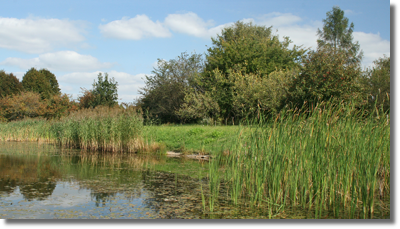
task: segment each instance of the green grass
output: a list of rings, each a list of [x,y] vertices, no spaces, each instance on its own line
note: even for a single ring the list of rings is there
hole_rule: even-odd
[[[160,143],[165,145],[167,150],[182,152],[211,153],[228,149],[232,142],[234,142],[239,132],[239,126],[213,126],[191,125],[162,125],[160,126],[145,126],[143,132],[143,138],[155,142]]]

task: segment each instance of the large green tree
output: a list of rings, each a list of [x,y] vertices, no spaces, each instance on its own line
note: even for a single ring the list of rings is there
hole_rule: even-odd
[[[326,46],[331,46],[335,50],[344,50],[351,53],[353,58],[348,60],[355,62],[360,62],[363,54],[361,50],[358,41],[353,43],[353,38],[354,24],[351,22],[349,26],[349,19],[344,16],[344,11],[339,8],[338,6],[334,6],[331,11],[326,12],[326,19],[323,19],[324,26],[323,26],[322,30],[318,29],[317,32],[319,39],[317,40],[319,49]]]
[[[230,70],[239,70],[246,74],[257,74],[262,77],[267,75],[277,69],[282,69],[291,68],[297,66],[301,58],[305,51],[299,47],[295,45],[291,49],[289,46],[291,42],[288,37],[284,37],[283,41],[280,41],[278,36],[272,33],[272,27],[258,26],[251,23],[246,23],[238,21],[233,25],[222,30],[221,35],[217,35],[217,37],[212,39],[212,46],[208,50],[206,66],[206,74],[211,76],[216,68],[223,74],[227,74]]]
[[[18,93],[24,90],[22,84],[17,77],[12,74],[13,73],[7,74],[5,71],[1,70],[0,73],[0,98],[9,95],[13,95]]]
[[[253,76],[261,78],[266,78],[274,71],[294,69],[300,67],[300,62],[306,50],[294,45],[291,49],[289,46],[291,42],[287,36],[281,42],[278,36],[272,33],[272,27],[268,27],[255,25],[238,21],[233,25],[222,30],[221,34],[212,39],[213,46],[208,49],[206,67],[204,72],[198,82],[200,90],[198,90],[189,95],[193,104],[197,104],[193,101],[201,101],[195,97],[207,99],[203,101],[209,101],[210,96],[217,102],[218,106],[211,106],[213,110],[213,115],[218,110],[219,114],[215,117],[226,122],[234,119],[238,120],[239,116],[234,107],[235,97],[238,92],[234,80],[237,78],[232,75],[250,76],[257,81]],[[247,82],[245,79],[246,85],[250,85],[255,82]],[[190,109],[190,106],[185,105],[185,109]],[[273,85],[263,85],[266,87],[273,87]],[[197,106],[200,110],[204,110],[201,106]],[[272,83],[272,81],[262,81],[266,82]],[[207,97],[204,96],[208,90]]]
[[[184,102],[185,92],[195,86],[194,79],[204,70],[204,61],[201,54],[192,54],[190,55],[185,52],[175,59],[167,61],[159,59],[157,67],[152,71],[153,75],[146,75],[145,80],[146,86],[138,92],[142,95],[137,103],[151,119],[157,119],[162,122],[182,122],[181,118],[177,113],[181,106]]]
[[[57,95],[60,94],[60,90],[58,82],[54,74],[49,71],[50,70],[44,69],[42,69],[38,71],[42,74],[43,74],[50,84],[52,93],[53,95]]]
[[[25,75],[23,77],[22,84],[24,88],[26,91],[30,91],[40,93],[42,99],[49,99],[53,93],[52,87],[49,80],[47,79],[45,75],[41,73],[34,68],[31,68],[31,69],[27,71]]]

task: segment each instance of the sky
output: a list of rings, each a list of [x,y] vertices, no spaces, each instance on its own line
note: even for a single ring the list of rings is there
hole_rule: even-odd
[[[159,59],[168,60],[174,59],[183,52],[203,54],[207,54],[207,48],[212,47],[211,37],[215,37],[221,30],[237,21],[251,22],[255,24],[273,28],[273,32],[281,38],[287,36],[293,41],[292,45],[301,45],[305,48],[315,49],[317,45],[317,28],[322,29],[326,14],[334,6],[339,6],[344,12],[349,21],[354,23],[353,40],[359,42],[364,55],[362,64],[364,68],[372,66],[373,61],[385,55],[390,57],[390,0],[384,0],[289,0],[248,0],[244,1],[206,0],[199,1],[181,0],[148,1],[120,0],[109,1],[103,0],[61,0],[35,1],[10,0],[2,2],[0,10],[0,69],[8,73],[12,73],[22,80],[24,74],[32,67],[39,69],[46,68],[55,74],[62,92],[70,95],[75,99],[83,93],[81,88],[90,89],[98,74],[106,72],[118,82],[119,102],[131,103],[140,96],[139,90],[145,86],[144,77],[151,74]]]

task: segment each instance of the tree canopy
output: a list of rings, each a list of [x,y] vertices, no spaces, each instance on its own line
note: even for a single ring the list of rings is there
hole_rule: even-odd
[[[222,74],[226,74],[232,70],[239,70],[246,74],[257,74],[262,77],[278,69],[282,69],[291,68],[297,65],[305,51],[301,47],[295,46],[289,50],[290,38],[284,37],[283,42],[279,41],[279,37],[272,34],[272,27],[258,26],[251,23],[246,23],[238,21],[232,26],[223,29],[220,35],[212,39],[213,46],[208,49],[206,68],[206,73],[210,75],[217,68]]]
[[[82,88],[84,94],[77,99],[80,101],[81,108],[93,108],[100,105],[107,106],[113,106],[118,104],[118,84],[112,76],[109,80],[108,73],[103,74],[99,72],[97,82],[94,79],[93,88],[89,90]]]
[[[24,90],[22,84],[17,77],[12,74],[13,73],[7,74],[5,71],[1,70],[0,73],[0,98],[9,95],[13,95],[18,93]]]
[[[25,75],[23,77],[22,84],[25,90],[28,91],[40,93],[42,99],[48,99],[53,94],[53,90],[49,80],[47,79],[45,75],[41,73],[34,68],[31,68],[31,69],[27,71]]]
[[[277,71],[294,69],[300,67],[300,62],[306,51],[300,47],[296,46],[289,48],[291,42],[288,37],[284,37],[283,41],[280,41],[278,36],[272,34],[272,27],[268,27],[255,25],[238,21],[233,25],[222,30],[221,34],[212,39],[213,46],[209,48],[206,57],[205,71],[197,78],[197,90],[193,90],[187,96],[186,103],[183,107],[187,112],[181,110],[180,114],[191,114],[195,115],[196,111],[200,114],[213,114],[214,118],[218,118],[226,121],[240,118],[244,114],[238,114],[236,110],[247,111],[252,110],[247,107],[243,109],[237,107],[238,103],[237,99],[241,92],[246,91],[251,94],[252,90],[245,88],[257,82],[262,82],[256,78],[268,78],[271,73]],[[263,87],[275,87],[273,81],[263,80]],[[265,110],[271,111],[276,108],[265,107]],[[255,99],[251,104],[258,104]],[[250,79],[242,79],[247,76]],[[268,91],[268,89],[263,88],[262,90]],[[286,74],[280,74],[281,77]],[[266,100],[271,101],[268,97]],[[208,106],[207,110],[204,106]]]
[[[204,62],[201,54],[192,54],[190,55],[185,52],[175,59],[167,61],[159,59],[157,67],[152,71],[153,75],[146,75],[145,80],[146,86],[138,92],[142,95],[137,104],[141,106],[146,113],[151,118],[157,118],[164,122],[179,122],[180,118],[177,112],[183,103],[184,102],[185,92],[195,85],[194,83],[195,77],[199,75],[204,69]]]
[[[359,63],[348,63],[349,55],[346,51],[340,50],[334,50],[333,47],[327,46],[314,51],[310,51],[304,59],[302,68],[299,75],[293,77],[291,86],[288,101],[292,103],[299,108],[305,104],[314,104],[321,101],[326,101],[335,98],[341,100],[350,100],[359,98],[361,92],[360,86],[358,81],[361,74],[361,69]]]
[[[50,70],[44,69],[40,69],[39,72],[44,75],[48,82],[50,83],[51,91],[53,95],[57,95],[60,94],[60,90],[58,82],[54,74],[49,71]]]

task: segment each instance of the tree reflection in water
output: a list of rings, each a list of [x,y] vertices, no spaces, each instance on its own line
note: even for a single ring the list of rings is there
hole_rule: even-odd
[[[32,157],[26,156],[0,155],[0,192],[4,192],[10,195],[18,187],[24,198],[29,201],[36,200],[43,200],[52,194],[56,186],[55,179],[60,177],[60,173],[56,169],[48,158]]]

